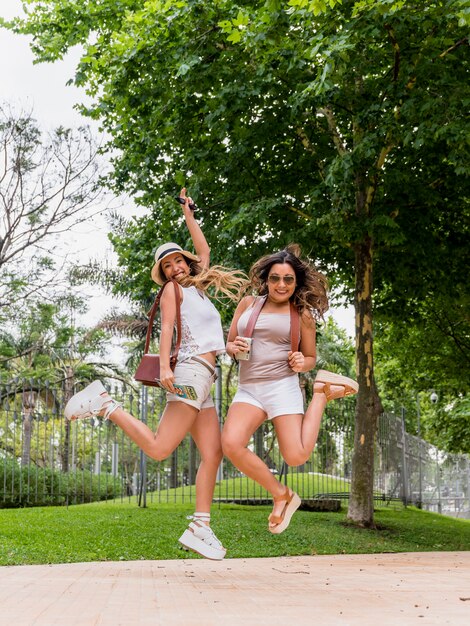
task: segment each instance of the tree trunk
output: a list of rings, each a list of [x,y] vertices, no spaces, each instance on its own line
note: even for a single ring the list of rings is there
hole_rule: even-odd
[[[359,390],[357,395],[351,489],[348,512],[348,519],[362,526],[369,527],[374,526],[374,504],[373,497],[374,475],[374,452],[377,421],[381,409],[374,378],[373,359],[372,312],[372,282],[373,274],[372,241],[369,236],[355,248],[355,307],[356,365]]]

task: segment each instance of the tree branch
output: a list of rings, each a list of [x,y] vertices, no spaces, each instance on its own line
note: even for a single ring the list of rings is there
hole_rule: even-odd
[[[395,52],[394,53],[393,81],[395,83],[398,79],[399,72],[400,66],[400,48],[397,40],[395,36],[394,30],[390,24],[385,24],[385,28],[387,31],[393,47]]]
[[[469,39],[470,38],[466,37],[458,41],[446,50],[439,55],[439,58],[442,58],[446,56],[446,55],[462,45],[469,45]]]
[[[315,154],[316,151],[314,146],[311,144],[310,140],[303,129],[300,126],[295,129],[297,135],[300,139],[302,144],[306,150],[312,154]]]
[[[371,205],[374,199],[375,193],[376,192],[379,180],[379,172],[382,170],[387,156],[393,148],[394,144],[390,143],[389,145],[384,146],[380,152],[375,165],[375,170],[372,184],[368,186],[367,190],[366,195],[365,207],[368,212]]]
[[[326,118],[331,135],[335,146],[340,156],[344,156],[347,153],[347,149],[343,142],[338,130],[335,117],[333,112],[328,106],[323,108],[319,109],[318,108],[317,113],[322,115]]]

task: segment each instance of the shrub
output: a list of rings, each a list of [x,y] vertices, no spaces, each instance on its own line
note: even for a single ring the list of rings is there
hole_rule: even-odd
[[[0,508],[11,508],[37,506],[62,505],[90,502],[110,499],[121,495],[121,484],[120,479],[109,474],[102,474],[96,475],[88,470],[77,470],[66,473],[59,470],[29,466],[22,466],[11,460],[2,460],[0,464]]]

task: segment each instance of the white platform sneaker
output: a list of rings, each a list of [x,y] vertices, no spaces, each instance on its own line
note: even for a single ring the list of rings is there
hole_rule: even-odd
[[[100,381],[95,381],[74,395],[67,403],[64,410],[65,417],[69,420],[83,419],[98,416],[106,408],[105,412],[102,416],[107,419],[111,413],[122,405],[113,399],[108,395],[104,396],[100,394],[107,393],[105,388]]]
[[[179,542],[186,548],[194,551],[204,557],[213,560],[221,560],[225,557],[226,551],[210,527],[206,525],[203,521],[195,517],[191,517],[192,521],[179,539]]]

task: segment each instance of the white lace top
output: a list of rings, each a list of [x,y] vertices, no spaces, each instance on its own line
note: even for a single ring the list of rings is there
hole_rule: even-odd
[[[225,344],[220,316],[216,308],[209,298],[202,292],[192,287],[182,287],[183,299],[181,306],[181,324],[182,336],[180,349],[178,355],[178,362],[191,357],[214,351],[218,354],[225,352]]]

